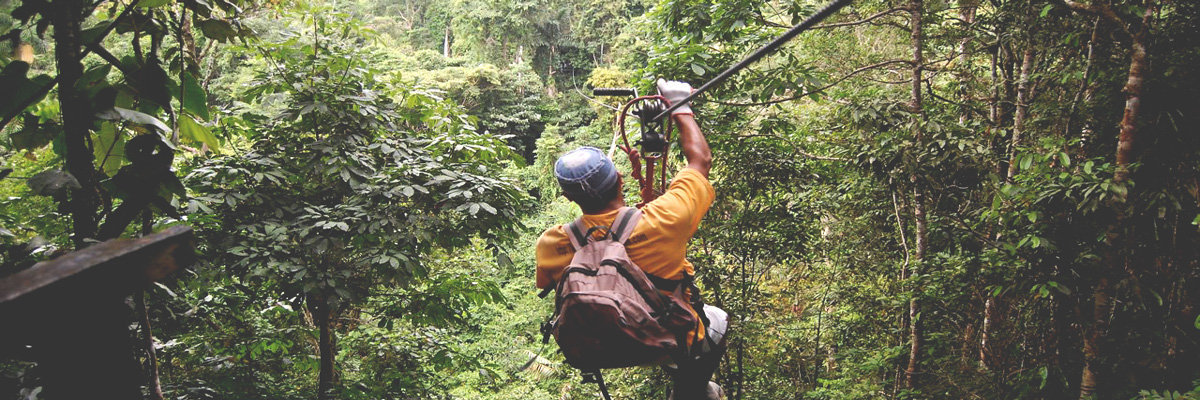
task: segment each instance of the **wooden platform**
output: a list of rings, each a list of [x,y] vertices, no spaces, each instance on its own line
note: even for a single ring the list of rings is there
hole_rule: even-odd
[[[130,294],[166,277],[173,272],[191,265],[196,260],[193,230],[186,226],[174,226],[157,233],[134,239],[114,239],[41,263],[0,280],[0,357],[28,359],[37,362],[44,389],[42,396],[48,399],[140,399],[141,371],[136,362],[129,326],[134,319],[124,299]]]

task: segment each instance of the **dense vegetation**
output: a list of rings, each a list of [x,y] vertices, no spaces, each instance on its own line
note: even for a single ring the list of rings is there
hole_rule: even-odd
[[[538,327],[552,305],[534,296],[532,243],[542,229],[577,216],[579,209],[560,196],[549,169],[559,153],[579,145],[608,146],[618,99],[591,98],[589,88],[633,86],[645,94],[659,76],[700,84],[824,4],[811,0],[339,0],[285,1],[219,0],[0,0],[3,56],[0,146],[0,278],[93,242],[184,223],[198,230],[199,265],[134,297],[135,328],[148,397],[186,399],[396,398],[527,399],[594,398],[597,391],[541,342]],[[734,315],[731,347],[716,377],[731,399],[1021,398],[1200,399],[1200,101],[1200,2],[1176,0],[861,0],[701,98],[694,108],[716,156],[712,178],[719,196],[690,248],[708,301]],[[616,398],[665,398],[666,376],[652,367],[612,372],[608,377]],[[34,362],[0,360],[0,397],[36,398],[40,384]]]

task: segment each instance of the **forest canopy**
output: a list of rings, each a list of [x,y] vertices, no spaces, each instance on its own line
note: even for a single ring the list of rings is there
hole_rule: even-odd
[[[195,231],[196,265],[139,290],[121,304],[143,397],[154,399],[596,399],[599,395],[538,331],[555,306],[534,290],[535,242],[544,229],[579,217],[580,208],[563,196],[552,171],[556,157],[579,146],[610,147],[622,97],[593,95],[593,87],[628,87],[652,95],[658,77],[702,85],[827,4],[821,0],[0,0],[0,281],[100,242],[186,226]],[[1200,100],[1200,3],[1187,0],[858,0],[697,98],[691,106],[712,150],[716,200],[687,248],[705,301],[732,315],[729,346],[714,379],[732,399],[1200,399]],[[0,398],[55,398],[42,366],[20,343],[0,343]],[[670,380],[660,367],[605,371],[613,398],[666,398]],[[629,160],[620,156],[625,199],[639,199]],[[663,161],[670,174],[688,163],[674,148]],[[36,325],[0,328],[36,332]]]

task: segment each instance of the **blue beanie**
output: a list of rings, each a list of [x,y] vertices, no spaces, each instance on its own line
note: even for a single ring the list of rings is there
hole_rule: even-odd
[[[581,147],[565,154],[557,160],[554,170],[558,182],[564,193],[577,197],[599,199],[601,194],[614,187],[618,180],[618,175],[615,165],[601,150],[593,147]]]

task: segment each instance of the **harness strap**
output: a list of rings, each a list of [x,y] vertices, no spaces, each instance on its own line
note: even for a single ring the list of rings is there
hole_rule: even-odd
[[[577,252],[588,243],[588,239],[582,228],[582,217],[569,223],[564,226],[574,250]]]
[[[672,311],[669,305],[674,305],[666,297],[653,286],[647,287],[643,281],[636,279],[633,270],[634,266],[624,263],[615,262],[607,260],[601,264],[611,266],[637,290],[653,311],[652,316],[657,317],[664,315]]]
[[[642,216],[641,210],[633,207],[624,207],[619,211],[612,224],[613,228],[612,232],[614,240],[624,244],[631,236]]]
[[[647,273],[646,275],[656,288],[663,291],[674,292],[679,285],[683,283],[686,279],[681,279],[675,280],[662,278],[652,274]]]
[[[614,240],[624,243],[632,233],[642,215],[641,211],[633,207],[623,207],[617,214],[609,230]],[[590,240],[590,235],[597,227],[604,227],[601,225],[584,228],[583,217],[581,217],[565,225],[563,225],[571,244],[575,251],[579,251],[582,247],[587,245]]]
[[[603,379],[602,374],[598,368],[597,370],[588,371],[584,371],[582,375],[583,376],[582,383],[597,383],[602,395],[605,400],[612,400],[607,390],[607,387]]]

